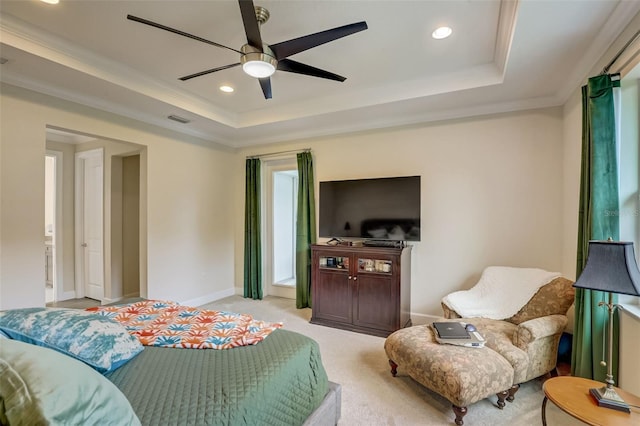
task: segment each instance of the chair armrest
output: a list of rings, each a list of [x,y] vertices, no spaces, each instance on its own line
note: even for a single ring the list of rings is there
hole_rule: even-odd
[[[547,337],[561,334],[567,325],[568,320],[565,315],[549,315],[522,322],[517,328],[513,336],[514,345],[524,350],[534,341]]]
[[[441,306],[443,310],[444,315],[444,318],[449,319],[461,318],[461,316],[455,311],[448,306],[443,302],[441,302]]]

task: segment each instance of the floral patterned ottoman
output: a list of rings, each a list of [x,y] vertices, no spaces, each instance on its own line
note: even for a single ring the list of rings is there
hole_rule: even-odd
[[[450,401],[453,405],[456,425],[463,425],[463,419],[469,405],[494,394],[498,396],[498,407],[502,409],[505,405],[505,398],[509,397],[513,385],[514,371],[510,363],[502,356],[488,347],[476,348],[439,344],[435,339],[431,327],[423,325],[401,329],[389,335],[385,342],[384,347],[391,366],[391,373],[396,376],[398,366],[413,379]]]

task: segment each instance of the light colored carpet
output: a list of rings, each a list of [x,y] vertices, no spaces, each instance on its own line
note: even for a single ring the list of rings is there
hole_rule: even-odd
[[[415,426],[455,425],[450,402],[420,385],[405,374],[400,365],[397,378],[392,377],[383,345],[384,338],[310,324],[311,309],[296,309],[294,300],[272,297],[259,301],[233,296],[202,306],[208,309],[223,310],[251,314],[255,319],[284,323],[284,328],[311,337],[319,343],[324,365],[330,380],[342,384],[342,414],[339,426],[371,426],[376,425],[399,426]],[[515,401],[501,410],[497,408],[495,397],[480,401],[470,406],[464,421],[466,426],[541,425],[541,406],[544,396],[541,388],[544,378],[539,378],[523,385],[516,395]],[[547,422],[549,426],[572,426],[583,424],[566,414],[549,402],[547,406]]]

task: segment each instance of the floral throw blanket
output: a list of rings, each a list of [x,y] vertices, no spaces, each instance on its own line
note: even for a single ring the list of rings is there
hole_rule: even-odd
[[[254,345],[263,340],[274,330],[282,327],[282,323],[271,323],[254,320],[250,315],[202,309],[180,305],[174,302],[151,300],[145,300],[125,305],[96,307],[87,310],[110,318],[122,324],[130,334],[138,338],[143,345],[178,348],[213,349],[227,349],[241,346]]]

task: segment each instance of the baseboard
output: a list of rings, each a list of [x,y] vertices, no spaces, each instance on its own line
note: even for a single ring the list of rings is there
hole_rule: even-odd
[[[231,296],[235,295],[235,287],[230,288],[222,291],[208,294],[200,297],[182,301],[178,301],[181,305],[190,306],[200,306],[209,303]]]
[[[432,322],[442,318],[442,316],[427,315],[425,314],[411,313],[412,325],[423,325],[432,323]]]
[[[59,298],[55,301],[62,301],[74,299],[76,298],[76,294],[75,290],[73,291],[63,292],[60,298]]]
[[[124,299],[124,297],[117,297],[115,298],[102,298],[101,301],[101,305],[105,305],[115,303],[120,301]]]

